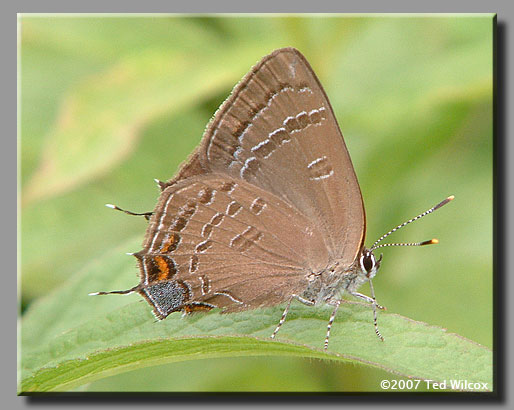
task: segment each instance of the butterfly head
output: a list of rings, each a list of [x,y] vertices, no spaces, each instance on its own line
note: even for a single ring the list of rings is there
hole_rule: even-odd
[[[383,235],[375,242],[371,248],[363,248],[359,260],[361,272],[365,275],[368,280],[372,279],[376,274],[380,266],[382,258],[382,253],[379,259],[376,259],[373,253],[374,250],[384,247],[397,246],[422,246],[439,243],[437,239],[433,239],[414,243],[392,243],[378,244],[384,239],[399,229],[433,212],[453,200],[454,195],[447,197],[447,198],[428,210],[417,216],[397,226],[387,233]]]
[[[360,267],[362,272],[366,277],[368,279],[372,279],[376,274],[380,266],[382,259],[382,253],[379,259],[376,259],[374,255],[372,250],[364,249],[360,257]]]

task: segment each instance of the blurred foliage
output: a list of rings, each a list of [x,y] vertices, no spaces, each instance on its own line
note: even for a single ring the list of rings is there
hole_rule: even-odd
[[[20,106],[21,272],[20,279],[22,304],[29,319],[51,297],[59,299],[59,289],[117,248],[120,255],[102,268],[105,275],[118,274],[113,280],[129,287],[138,282],[135,263],[123,271],[115,267],[126,264],[124,253],[139,249],[120,249],[120,244],[142,242],[146,222],[107,210],[103,205],[112,202],[135,211],[153,210],[159,192],[151,178],[169,179],[198,143],[208,120],[233,87],[255,62],[275,48],[294,45],[308,58],[325,88],[337,116],[356,170],[366,205],[369,244],[387,230],[452,194],[457,197],[451,205],[395,234],[393,241],[414,241],[438,237],[441,245],[421,248],[392,248],[384,250],[384,262],[374,282],[378,300],[392,312],[447,329],[492,348],[493,275],[492,266],[492,15],[428,17],[181,17],[24,17],[20,18]],[[262,358],[244,359],[206,359],[134,371],[90,384],[88,390],[130,390],[131,385],[143,390],[245,390],[298,390],[377,391],[381,379],[393,376],[364,366],[324,363],[310,359]],[[101,318],[126,302],[115,296],[101,300],[88,319]],[[33,334],[34,341],[49,340],[70,329],[56,326],[49,335]],[[69,308],[80,299],[61,300],[63,312]],[[280,384],[275,383],[279,375],[285,376]]]

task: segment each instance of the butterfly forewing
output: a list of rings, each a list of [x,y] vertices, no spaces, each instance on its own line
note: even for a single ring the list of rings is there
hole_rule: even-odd
[[[353,262],[364,241],[365,215],[359,187],[351,161],[331,107],[321,85],[304,57],[295,49],[282,49],[266,57],[244,78],[218,112],[206,132],[199,158],[202,167],[213,172],[224,173],[273,193],[295,207],[318,226],[323,235],[323,242],[331,256],[349,264]]]
[[[212,307],[227,307],[228,311],[278,303],[307,287],[307,273],[320,269],[328,263],[328,255],[319,230],[296,209],[275,195],[245,182],[222,175],[210,174],[187,179],[167,188],[161,195],[157,209],[150,222],[143,250],[136,255],[140,261],[143,287],[148,289],[161,282],[171,281],[181,288],[181,298],[171,311],[182,309],[193,301]],[[160,303],[153,298],[154,307]],[[142,293],[148,298],[143,288]],[[159,316],[166,316],[161,311]],[[259,283],[253,287],[252,282]]]

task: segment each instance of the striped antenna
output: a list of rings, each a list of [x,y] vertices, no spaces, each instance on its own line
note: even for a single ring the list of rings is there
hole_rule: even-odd
[[[445,205],[454,199],[453,194],[433,207],[417,216],[399,225],[390,231],[379,238],[373,245],[370,249],[370,251],[380,248],[390,246],[421,246],[433,244],[437,244],[439,240],[433,239],[421,242],[411,243],[394,243],[378,245],[378,243],[399,229],[431,213]]]

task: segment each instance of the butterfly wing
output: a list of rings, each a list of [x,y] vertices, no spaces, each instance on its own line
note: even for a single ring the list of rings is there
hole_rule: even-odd
[[[262,59],[242,80],[218,111],[207,128],[201,144],[173,179],[161,185],[163,191],[149,226],[142,251],[137,253],[141,270],[141,282],[137,290],[153,305],[157,317],[165,317],[172,311],[219,307],[235,310],[279,303],[305,290],[313,273],[322,271],[334,259],[344,266],[351,266],[363,244],[365,232],[365,215],[359,186],[350,158],[330,104],[316,76],[303,56],[294,48],[278,50]]]
[[[350,265],[355,259],[364,242],[365,228],[365,216],[361,193],[352,163],[329,101],[320,83],[306,59],[295,48],[280,49],[261,60],[236,87],[217,113],[207,129],[199,151],[185,167],[184,171],[221,173],[246,182],[274,194],[296,208],[319,228],[330,256]]]
[[[161,318],[176,310],[192,310],[215,307],[222,307],[229,311],[276,304],[288,299],[292,294],[301,293],[307,286],[309,272],[318,271],[323,267],[318,261],[326,261],[328,257],[321,233],[312,222],[296,209],[272,193],[241,180],[218,174],[209,174],[189,178],[166,188],[162,194],[149,226],[142,251],[135,254],[139,261],[142,276],[139,292],[153,305],[156,315]]]

